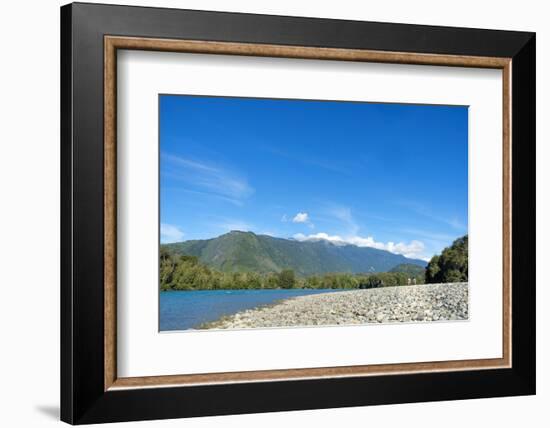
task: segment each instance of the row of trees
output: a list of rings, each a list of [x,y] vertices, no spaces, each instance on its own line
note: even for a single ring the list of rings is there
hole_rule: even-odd
[[[367,274],[331,273],[310,276],[305,278],[297,277],[292,269],[287,269],[277,273],[261,274],[253,272],[222,272],[211,269],[199,262],[198,257],[182,255],[174,255],[161,248],[160,261],[160,284],[161,290],[204,290],[227,289],[285,289],[300,288],[323,289],[361,289],[403,285],[408,285],[410,277],[417,285],[424,282],[423,274],[412,278],[404,272]]]
[[[439,283],[462,282],[468,281],[468,234],[455,240],[451,246],[444,249],[441,254],[432,258],[426,268],[425,278],[427,283]]]
[[[260,274],[253,272],[222,272],[211,269],[199,262],[198,257],[182,255],[176,255],[161,247],[160,262],[160,284],[161,290],[198,290],[221,289],[286,289],[299,288],[322,289],[363,289],[405,285],[409,284],[409,279],[413,283],[419,284],[426,283],[443,283],[468,281],[468,236],[466,235],[454,241],[452,245],[444,249],[441,254],[433,257],[425,268],[425,273],[414,276],[406,272],[392,272],[365,274],[331,273],[306,277],[297,277],[292,269],[287,269],[277,273]]]

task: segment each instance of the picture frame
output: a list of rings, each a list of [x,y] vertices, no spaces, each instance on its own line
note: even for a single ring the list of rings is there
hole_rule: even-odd
[[[61,7],[61,420],[77,424],[355,406],[535,394],[535,37],[534,33],[213,12],[74,3]],[[117,377],[117,150],[117,50],[131,50],[399,64],[432,65],[502,69],[503,95],[503,159],[493,160],[503,166],[503,259],[502,358],[352,366],[343,366],[136,377]]]

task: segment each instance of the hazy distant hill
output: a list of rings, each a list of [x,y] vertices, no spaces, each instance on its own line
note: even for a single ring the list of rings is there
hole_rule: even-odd
[[[425,267],[424,267],[426,264],[423,266],[416,264],[408,263],[404,263],[396,266],[391,269],[390,272],[397,273],[404,273],[409,275],[412,277],[414,277],[425,274]]]
[[[198,257],[201,262],[215,269],[228,272],[237,271],[251,271],[260,273],[277,272],[283,269],[292,269],[299,275],[303,276],[333,272],[365,273],[370,272],[386,272],[399,265],[404,264],[416,265],[423,268],[427,265],[423,260],[411,259],[383,250],[366,247],[360,247],[352,245],[336,245],[324,240],[303,242],[255,234],[251,232],[232,231],[219,237],[205,240],[193,240],[163,245],[166,249],[176,254],[184,254]]]

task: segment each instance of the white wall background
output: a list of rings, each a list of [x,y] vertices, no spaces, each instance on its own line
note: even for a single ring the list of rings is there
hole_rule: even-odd
[[[0,8],[1,56],[0,79],[0,192],[2,203],[0,214],[0,286],[3,292],[0,301],[0,420],[3,427],[40,427],[58,425],[59,389],[59,63],[59,6],[64,3],[57,0],[28,1],[22,2],[4,2]],[[241,0],[171,0],[119,1],[128,4],[349,19],[537,31],[537,142],[537,265],[544,267],[550,257],[550,252],[545,244],[550,238],[550,227],[544,219],[550,219],[550,167],[549,126],[549,80],[550,28],[547,21],[550,16],[544,2],[534,0],[512,1],[505,0],[495,1],[464,0],[452,4],[434,0],[389,0],[385,2],[267,0],[262,2]],[[548,288],[540,272],[538,277],[538,352],[538,396],[523,397],[310,411],[149,422],[138,423],[142,426],[173,427],[209,427],[352,426],[465,427],[486,424],[503,428],[525,425],[542,426],[548,417],[545,407],[550,404],[549,332],[550,316],[544,305],[550,298]]]

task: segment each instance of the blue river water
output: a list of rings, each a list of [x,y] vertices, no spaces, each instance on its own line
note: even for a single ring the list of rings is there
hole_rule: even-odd
[[[264,305],[271,304],[279,300],[298,296],[331,292],[342,291],[335,289],[295,289],[287,290],[279,289],[267,290],[208,290],[186,291],[168,291],[160,293],[160,331],[184,330],[194,328],[205,322],[214,321],[225,315],[229,315],[241,311]]]

